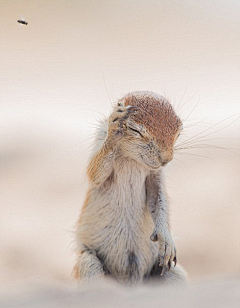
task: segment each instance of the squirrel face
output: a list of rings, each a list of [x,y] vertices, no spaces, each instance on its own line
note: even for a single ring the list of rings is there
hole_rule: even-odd
[[[136,112],[131,114],[126,124],[126,130],[121,147],[124,153],[144,165],[149,169],[157,169],[165,165],[172,160],[174,151],[174,145],[176,140],[179,135],[182,128],[182,122],[176,114],[171,104],[163,97],[151,92],[144,92],[140,91],[138,92],[134,92],[127,95],[119,101],[119,105],[126,106],[137,106],[138,108]]]

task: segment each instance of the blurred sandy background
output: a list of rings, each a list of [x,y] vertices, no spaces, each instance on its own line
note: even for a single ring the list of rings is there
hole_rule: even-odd
[[[168,191],[171,198],[171,214],[172,230],[178,250],[178,260],[186,269],[194,282],[221,278],[231,291],[236,287],[234,280],[226,280],[240,275],[240,181],[239,134],[240,122],[237,118],[240,111],[240,2],[236,0],[180,1],[174,0],[86,1],[48,0],[44,1],[0,0],[0,57],[1,143],[0,147],[1,165],[1,211],[0,216],[1,256],[0,265],[2,298],[13,300],[13,295],[21,290],[24,294],[34,288],[40,299],[47,295],[48,286],[61,285],[60,295],[71,287],[70,276],[74,260],[73,250],[74,242],[72,231],[84,199],[87,183],[84,173],[95,124],[103,114],[108,115],[111,109],[111,104],[127,92],[137,90],[151,90],[167,96],[185,121],[185,130],[181,142],[207,129],[194,144],[206,144],[228,148],[229,151],[210,147],[183,151],[167,168]],[[22,14],[29,23],[26,27],[16,22]],[[12,307],[7,299],[4,305]]]

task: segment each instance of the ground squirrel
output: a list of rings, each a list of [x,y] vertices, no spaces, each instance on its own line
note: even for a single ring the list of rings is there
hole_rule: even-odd
[[[169,208],[164,185],[164,166],[173,159],[174,145],[182,129],[182,122],[176,114],[171,104],[163,97],[155,93],[138,91],[128,94],[119,100],[109,118],[102,121],[95,140],[93,152],[88,166],[87,173],[89,180],[89,186],[87,194],[76,229],[77,243],[77,260],[74,270],[74,277],[81,281],[96,281],[105,275],[109,275],[124,284],[137,284],[152,278],[171,283],[184,281],[185,278],[181,268],[172,266],[177,264],[176,249],[170,233],[169,220]]]

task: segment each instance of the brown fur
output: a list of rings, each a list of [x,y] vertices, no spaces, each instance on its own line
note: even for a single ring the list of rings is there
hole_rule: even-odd
[[[135,106],[139,107],[138,111],[130,116],[137,124],[142,124],[147,127],[148,133],[155,137],[156,142],[160,145],[162,149],[167,150],[171,150],[174,143],[174,138],[176,134],[179,130],[182,124],[181,120],[177,116],[171,104],[164,97],[155,95],[154,93],[145,92],[138,92],[136,93],[131,93],[127,95],[123,98],[126,106]]]

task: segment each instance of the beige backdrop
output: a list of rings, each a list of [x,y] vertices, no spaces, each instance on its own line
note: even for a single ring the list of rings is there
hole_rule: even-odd
[[[88,155],[88,149],[95,124],[103,114],[108,115],[111,109],[111,104],[127,92],[135,90],[151,90],[167,96],[183,119],[185,127],[182,141],[202,132],[194,144],[203,148],[195,150],[186,148],[167,168],[168,189],[171,199],[171,221],[179,256],[179,262],[185,266],[193,280],[201,280],[207,276],[228,276],[240,274],[240,235],[239,174],[240,168],[239,147],[240,77],[240,2],[232,0],[185,1],[169,0],[96,1],[32,0],[0,0],[0,37],[1,41],[0,58],[1,140],[1,253],[0,269],[2,285],[5,291],[15,289],[24,282],[55,281],[68,282],[74,259],[73,252],[74,242],[72,230],[84,199],[87,183],[84,173]],[[29,23],[26,27],[17,23],[22,14]],[[227,150],[215,149],[213,145],[229,149]]]

